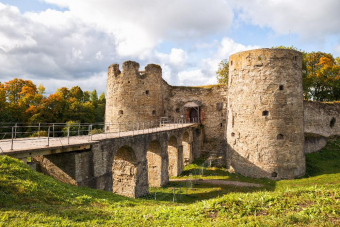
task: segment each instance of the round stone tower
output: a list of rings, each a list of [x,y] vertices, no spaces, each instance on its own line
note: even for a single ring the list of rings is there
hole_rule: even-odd
[[[299,51],[284,49],[259,49],[232,54],[229,59],[228,103],[227,148],[228,163],[235,171],[243,175],[252,177],[276,179],[290,179],[305,175],[304,135],[302,69],[302,55]]]
[[[163,114],[162,89],[162,68],[158,65],[150,64],[145,67],[145,71],[139,71],[139,65],[137,62],[129,61],[123,62],[122,73],[119,69],[119,64],[111,64],[108,69],[107,92],[106,98],[107,102],[106,104],[105,123],[121,123],[122,130],[128,125],[132,126],[132,123],[151,121],[155,124],[155,121],[160,119]],[[116,126],[111,126],[109,127],[113,128]]]

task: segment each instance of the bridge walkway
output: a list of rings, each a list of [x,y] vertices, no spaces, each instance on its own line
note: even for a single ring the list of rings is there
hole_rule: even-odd
[[[161,132],[194,126],[198,125],[198,123],[170,123],[157,127],[128,131],[92,134],[80,136],[56,137],[30,137],[26,138],[6,139],[0,140],[0,155],[6,155],[17,158],[21,159],[29,157],[59,153],[90,149],[91,144],[97,143],[97,141],[112,138],[118,138],[122,137],[137,136],[152,133]]]

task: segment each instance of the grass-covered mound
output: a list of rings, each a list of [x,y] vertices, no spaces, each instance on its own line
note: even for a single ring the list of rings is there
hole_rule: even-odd
[[[5,156],[0,156],[0,226],[164,226],[234,226],[238,225],[253,226],[284,226],[288,225],[303,226],[333,226],[340,225],[340,140],[333,140],[321,152],[307,155],[307,177],[300,179],[279,181],[277,182],[264,179],[253,179],[234,174],[230,174],[222,169],[206,168],[205,175],[199,178],[234,180],[257,183],[265,186],[259,188],[210,185],[198,184],[188,187],[187,183],[172,182],[166,187],[158,189],[152,188],[149,195],[141,199],[130,199],[107,192],[85,188],[80,188],[64,184],[34,171],[19,161]],[[186,167],[182,179],[187,179],[190,172],[201,167],[197,164],[193,164]]]

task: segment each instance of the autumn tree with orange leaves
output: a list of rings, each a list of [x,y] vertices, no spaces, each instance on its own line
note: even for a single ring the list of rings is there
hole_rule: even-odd
[[[304,55],[305,71],[304,70],[305,77],[304,83],[306,84],[307,91],[305,91],[306,95],[308,99],[312,99],[318,101],[340,101],[340,59],[338,58],[335,59],[331,54],[320,52],[311,52]]]
[[[7,122],[40,123],[44,122],[49,123],[55,122],[64,123],[68,121],[85,122],[89,123],[98,120],[104,120],[105,104],[105,95],[103,94],[99,97],[103,97],[101,102],[94,98],[93,95],[98,95],[95,90],[91,93],[87,91],[83,91],[78,85],[70,89],[63,87],[57,90],[55,94],[51,94],[47,98],[44,94],[46,89],[41,85],[37,88],[35,84],[31,81],[16,78],[4,83],[0,83],[0,122]],[[95,102],[91,101],[91,94],[93,93],[92,98]]]

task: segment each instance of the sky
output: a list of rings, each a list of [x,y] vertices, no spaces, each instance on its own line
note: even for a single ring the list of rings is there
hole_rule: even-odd
[[[54,93],[57,88],[79,86],[84,90],[96,90],[99,94],[106,91],[107,67],[115,62],[121,65],[125,61],[130,60],[138,62],[142,72],[146,65],[151,63],[158,64],[162,67],[164,79],[171,85],[195,86],[217,83],[216,72],[220,61],[228,58],[230,54],[245,50],[281,46],[292,46],[305,51],[321,51],[340,56],[340,0],[334,0],[182,0],[22,0],[0,0],[0,82],[4,82],[17,78],[31,80],[37,85],[44,84],[47,94]]]

